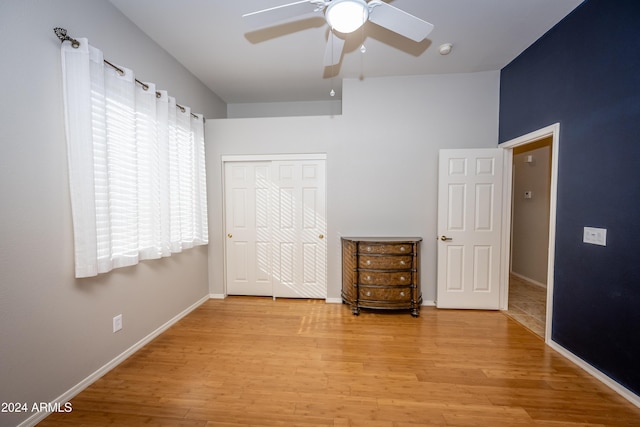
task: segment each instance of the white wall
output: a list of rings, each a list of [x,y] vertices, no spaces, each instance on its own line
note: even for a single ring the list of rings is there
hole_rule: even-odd
[[[516,274],[535,283],[546,286],[547,281],[549,242],[549,216],[551,193],[551,137],[538,142],[526,145],[521,150],[514,150],[513,161],[513,190],[511,254],[511,272]],[[523,196],[526,191],[532,191],[532,196],[529,200]],[[532,156],[532,162],[526,162],[527,156]]]
[[[106,58],[131,68],[144,80],[153,81],[176,97],[178,101],[209,117],[225,117],[226,105],[121,14],[107,0],[1,0],[0,5],[0,52],[2,59],[0,70],[0,232],[0,402],[49,402],[61,395],[128,348],[207,294],[207,247],[201,247],[161,260],[143,262],[137,266],[117,270],[94,279],[74,280],[72,227],[67,175],[67,159],[63,117],[59,41],[52,32],[55,26],[65,27],[73,37],[88,37],[92,43],[103,50]],[[0,414],[0,425],[16,425],[32,414]],[[112,317],[122,312],[125,328],[117,334],[112,333]]]
[[[342,104],[339,99],[334,101],[285,102],[257,103],[247,103],[227,104],[227,118],[248,118],[271,117],[313,116],[328,115],[330,116],[342,114]]]
[[[432,302],[435,298],[437,162],[439,148],[497,147],[499,71],[469,74],[344,80],[343,88],[343,116],[209,120],[206,125],[210,242],[210,289],[213,294],[223,294],[223,247],[221,156],[234,154],[327,153],[328,298],[340,298],[341,278],[340,235],[419,236],[424,238],[422,257],[422,282],[423,298]]]

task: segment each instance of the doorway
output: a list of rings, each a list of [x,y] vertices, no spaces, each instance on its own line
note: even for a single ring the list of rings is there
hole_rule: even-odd
[[[550,185],[551,169],[551,150],[552,140],[550,136],[539,140],[515,147],[513,152],[511,236],[511,254],[509,284],[509,302],[507,314],[540,336],[544,337],[546,318],[546,294],[548,266]]]
[[[553,284],[557,179],[559,124],[555,124],[501,144],[506,151],[505,164],[504,194],[511,199],[507,206],[506,219],[503,231],[505,238],[503,245],[505,257],[503,261],[503,288],[501,309],[509,315],[545,339],[548,344],[551,339],[553,296]]]

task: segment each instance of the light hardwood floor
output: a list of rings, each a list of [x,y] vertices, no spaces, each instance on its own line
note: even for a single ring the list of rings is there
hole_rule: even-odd
[[[500,312],[440,310],[424,306],[418,319],[405,312],[395,313],[364,311],[356,318],[347,306],[319,301],[242,297],[230,297],[224,300],[210,300],[71,400],[73,412],[51,414],[40,426],[249,426],[415,427],[420,426],[640,426],[640,410],[549,348],[536,335]]]

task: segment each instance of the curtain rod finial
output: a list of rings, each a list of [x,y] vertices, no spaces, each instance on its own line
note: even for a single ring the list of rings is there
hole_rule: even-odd
[[[55,29],[54,27],[54,32],[61,42],[68,41],[70,41],[73,48],[78,48],[80,45],[79,41],[68,36],[67,34],[67,30],[63,28],[57,27]]]

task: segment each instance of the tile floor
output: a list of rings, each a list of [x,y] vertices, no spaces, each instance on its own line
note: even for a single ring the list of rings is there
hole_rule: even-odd
[[[544,339],[545,331],[546,309],[546,288],[530,283],[519,277],[511,275],[509,286],[509,305],[506,314],[526,327]]]

